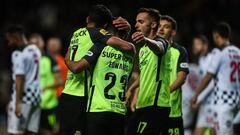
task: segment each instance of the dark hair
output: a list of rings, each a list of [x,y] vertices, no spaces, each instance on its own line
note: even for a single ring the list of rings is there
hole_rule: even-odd
[[[25,34],[25,32],[23,26],[22,26],[18,24],[12,24],[8,26],[7,27],[5,33],[13,34],[16,33],[21,34]]]
[[[93,6],[92,6],[89,12],[89,17],[90,21],[95,23],[96,25],[96,27],[101,27],[105,25],[106,24],[111,24],[113,20],[113,16],[111,12],[106,6],[102,5],[95,5]]]
[[[217,32],[221,37],[226,38],[230,38],[231,32],[231,28],[229,24],[225,22],[220,22],[222,23],[218,23],[213,29],[213,32]]]
[[[177,24],[176,20],[172,17],[167,15],[162,15],[164,16],[161,16],[160,20],[165,20],[171,23],[172,27],[172,29],[177,31]]]
[[[148,15],[154,20],[152,21],[156,21],[157,25],[157,28],[159,26],[160,16],[160,14],[158,10],[153,8],[140,8],[137,13],[139,14],[140,13],[144,13],[142,12],[148,13]]]
[[[202,41],[203,44],[208,44],[209,42],[206,36],[202,35],[197,35],[193,38],[196,38]]]

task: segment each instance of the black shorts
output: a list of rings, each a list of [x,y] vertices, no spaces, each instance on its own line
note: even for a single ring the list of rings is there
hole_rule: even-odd
[[[52,108],[54,109],[42,109],[41,111],[40,124],[40,128],[51,130],[52,130],[57,123],[56,110],[56,108]]]
[[[62,93],[61,97],[60,98],[59,112],[60,126],[60,134],[58,135],[74,135],[76,131],[81,131],[82,134],[84,134],[85,130],[83,129],[85,129],[84,125],[85,125],[86,99],[87,98],[83,97],[74,96]]]
[[[158,135],[161,133],[162,135],[166,135],[167,133],[167,122],[170,111],[170,107],[144,107],[146,108],[137,109],[135,113],[135,121],[133,125],[131,123],[131,128],[127,128],[131,131],[127,131],[127,134],[130,135]]]
[[[168,124],[168,134],[171,135],[184,135],[183,121],[182,117],[176,117],[172,118],[174,117],[169,117]]]
[[[116,113],[110,112],[87,112],[86,116],[86,120],[87,124],[86,129],[87,135],[124,135],[124,115]]]

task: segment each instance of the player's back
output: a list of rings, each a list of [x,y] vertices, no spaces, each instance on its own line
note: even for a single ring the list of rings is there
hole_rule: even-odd
[[[239,90],[240,88],[240,67],[240,50],[236,47],[232,45],[223,49],[219,57],[220,57],[220,63],[217,75],[217,84],[219,87],[220,88],[226,90]]]

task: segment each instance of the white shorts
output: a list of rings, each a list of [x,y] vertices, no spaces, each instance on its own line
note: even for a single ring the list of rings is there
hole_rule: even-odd
[[[236,115],[235,108],[228,105],[216,105],[214,108],[215,113],[214,118],[214,128],[216,129],[217,135],[234,135],[233,124],[235,123],[233,123],[235,115]]]
[[[215,115],[213,114],[214,112],[212,108],[213,108],[213,105],[205,103],[207,102],[205,101],[206,102],[202,102],[200,105],[197,118],[196,127],[201,128],[211,128],[215,125],[213,125],[214,120],[213,116]]]
[[[26,104],[22,103],[21,106],[21,111],[22,115],[20,118],[16,117],[15,110],[15,104],[12,102],[10,102],[8,108],[8,133],[13,134],[23,134],[26,130],[34,133],[38,133],[39,128],[40,114],[40,107],[38,106],[33,106]]]

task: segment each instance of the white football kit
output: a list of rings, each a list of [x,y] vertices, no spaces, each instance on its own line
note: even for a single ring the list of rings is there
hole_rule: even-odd
[[[213,107],[214,114],[213,112],[214,121],[215,125],[214,126],[216,129],[218,135],[233,135],[233,121],[238,109],[239,109],[240,101],[240,50],[236,47],[232,45],[230,45],[221,50],[217,50],[212,53],[212,59],[207,70],[210,74],[211,73],[215,75],[214,79],[215,83],[213,94],[213,102],[214,108]]]
[[[39,65],[41,54],[40,50],[38,49],[36,45],[28,45],[14,51],[12,54],[12,65],[13,91],[12,96],[8,108],[8,132],[12,134],[22,134],[26,130],[36,133],[38,132],[40,116],[40,106],[39,108],[40,98]],[[16,116],[15,112],[16,96],[16,89],[15,84],[17,74],[18,75],[24,75],[25,81],[24,87],[21,99],[21,112],[22,116],[20,118]]]

